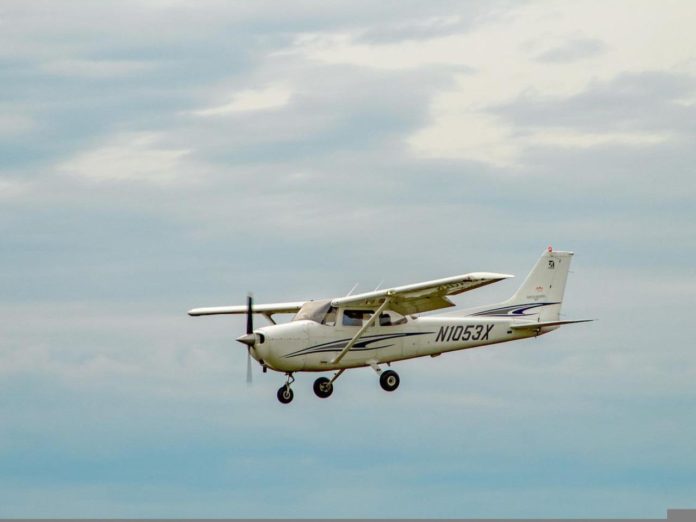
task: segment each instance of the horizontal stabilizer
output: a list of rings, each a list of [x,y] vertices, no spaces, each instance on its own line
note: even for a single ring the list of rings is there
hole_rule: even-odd
[[[530,323],[516,324],[512,325],[510,328],[514,330],[529,330],[533,331],[545,327],[551,327],[564,325],[569,324],[588,322],[594,321],[594,319],[586,319],[584,320],[567,320],[551,321]]]

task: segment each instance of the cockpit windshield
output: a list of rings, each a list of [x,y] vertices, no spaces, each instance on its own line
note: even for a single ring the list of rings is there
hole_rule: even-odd
[[[318,300],[306,302],[300,309],[292,320],[293,321],[306,320],[310,320],[321,324],[331,308],[331,299],[321,299],[323,300]]]

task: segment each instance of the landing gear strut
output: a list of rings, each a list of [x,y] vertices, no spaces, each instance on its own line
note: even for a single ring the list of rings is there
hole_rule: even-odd
[[[380,385],[383,390],[391,392],[397,389],[400,383],[400,379],[398,375],[395,371],[391,370],[382,371],[377,360],[373,360],[368,363],[379,376]]]
[[[285,385],[282,386],[278,389],[277,396],[278,399],[281,403],[286,404],[290,403],[294,398],[294,394],[290,386],[295,380],[291,372],[287,374],[288,377]]]

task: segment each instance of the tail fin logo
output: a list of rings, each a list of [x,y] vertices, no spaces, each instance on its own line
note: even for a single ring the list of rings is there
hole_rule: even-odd
[[[548,268],[551,269],[555,269],[555,261],[553,259],[549,259],[551,260],[548,260]]]

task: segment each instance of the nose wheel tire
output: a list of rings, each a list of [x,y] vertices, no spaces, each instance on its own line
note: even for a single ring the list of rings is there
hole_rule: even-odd
[[[289,386],[283,386],[278,389],[277,396],[278,399],[281,403],[286,404],[290,403],[293,400],[294,394],[292,390]]]
[[[316,379],[313,386],[314,392],[318,397],[323,398],[328,398],[332,394],[333,390],[333,385],[327,377],[321,377]]]
[[[388,370],[380,373],[380,386],[386,391],[392,392],[398,388],[400,381],[398,374],[392,370]]]

